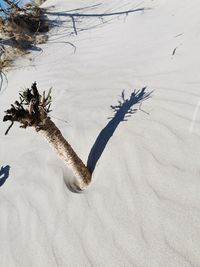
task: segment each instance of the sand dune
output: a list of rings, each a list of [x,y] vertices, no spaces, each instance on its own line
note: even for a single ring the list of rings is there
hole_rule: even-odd
[[[57,24],[51,31],[49,41],[40,46],[42,52],[32,51],[27,57],[16,60],[14,68],[7,72],[8,85],[3,87],[0,93],[1,120],[0,125],[0,167],[10,166],[9,175],[0,188],[0,266],[5,267],[104,266],[179,267],[200,266],[200,181],[199,177],[200,131],[200,76],[199,72],[200,20],[200,6],[198,0],[184,0],[124,1],[114,0],[106,1],[88,0],[87,2],[79,0],[75,1],[48,0],[42,5],[48,8],[49,18]],[[3,113],[17,97],[19,91],[35,82],[39,83],[38,87],[41,91],[53,87],[53,104],[52,119],[85,163],[99,135],[113,117],[114,113],[110,106],[116,106],[124,89],[125,98],[129,99],[134,90],[140,90],[147,85],[146,93],[153,91],[150,99],[131,105],[137,111],[117,124],[113,132],[107,134],[108,140],[94,168],[92,184],[83,194],[73,194],[64,183],[70,179],[70,173],[47,143],[32,129],[22,130],[16,124],[11,130],[8,136],[4,135],[7,125],[2,122]],[[98,18],[79,18],[76,25],[78,34],[73,33],[72,20],[57,13],[79,8],[76,12],[93,13],[115,12],[132,8],[151,8],[146,10],[102,20]],[[99,142],[99,148],[106,143]],[[0,179],[4,178],[0,173]]]

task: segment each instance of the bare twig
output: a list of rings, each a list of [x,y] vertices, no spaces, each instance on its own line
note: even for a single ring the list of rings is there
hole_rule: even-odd
[[[143,112],[148,115],[149,115],[151,114],[147,112],[140,107],[142,107],[142,103],[140,103],[139,108],[139,110]]]
[[[8,128],[5,133],[5,135],[7,135],[9,131],[14,124],[14,122],[12,121],[10,126]]]

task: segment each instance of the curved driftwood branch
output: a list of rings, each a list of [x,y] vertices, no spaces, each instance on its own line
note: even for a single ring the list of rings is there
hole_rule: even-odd
[[[15,103],[11,105],[11,108],[5,111],[6,115],[4,116],[3,121],[11,121],[11,124],[5,134],[7,134],[10,129],[15,122],[19,122],[21,124],[20,128],[34,127],[36,131],[40,133],[55,150],[60,157],[64,162],[72,171],[76,178],[74,182],[70,187],[75,191],[82,191],[90,184],[91,180],[91,174],[88,169],[81,160],[70,145],[63,136],[60,131],[48,115],[50,111],[51,101],[51,88],[46,96],[44,91],[42,96],[39,94],[36,83],[34,83],[30,89],[26,89],[22,94],[20,92],[20,101],[15,101]]]

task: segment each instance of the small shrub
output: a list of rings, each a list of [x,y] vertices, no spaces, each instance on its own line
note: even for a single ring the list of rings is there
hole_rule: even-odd
[[[24,7],[20,7],[12,1],[5,0],[3,1],[7,3],[8,7],[7,9],[3,9],[3,13],[4,15],[0,17],[0,36],[1,40],[0,63],[0,69],[8,65],[17,55],[21,55],[26,53],[29,48],[34,45],[46,42],[48,38],[47,33],[49,29],[49,24],[47,19],[42,10],[38,6],[34,5],[25,5]]]

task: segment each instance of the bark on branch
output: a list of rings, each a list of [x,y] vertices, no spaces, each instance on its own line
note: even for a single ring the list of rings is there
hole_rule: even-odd
[[[20,128],[32,127],[43,136],[54,149],[67,166],[71,169],[77,179],[74,182],[70,187],[75,191],[82,191],[90,184],[91,180],[91,174],[88,169],[81,160],[70,145],[63,136],[60,131],[48,115],[50,111],[51,99],[51,88],[46,96],[44,91],[42,96],[39,93],[35,82],[30,89],[28,89],[21,94],[20,95],[20,101],[15,101],[15,103],[11,105],[11,108],[5,111],[6,115],[4,116],[3,121],[11,121],[11,124],[6,132],[6,135],[15,121],[21,124]]]

